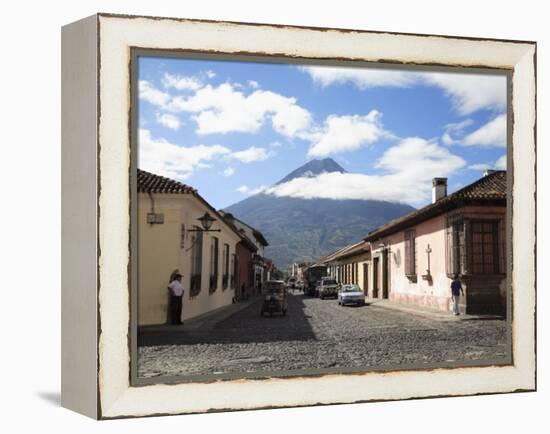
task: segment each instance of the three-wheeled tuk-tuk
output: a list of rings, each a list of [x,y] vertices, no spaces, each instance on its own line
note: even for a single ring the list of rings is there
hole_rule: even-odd
[[[275,313],[282,313],[282,315],[286,315],[287,311],[287,292],[285,282],[281,280],[269,280],[264,283],[262,291],[263,299],[261,310],[261,316],[268,312],[271,316]]]

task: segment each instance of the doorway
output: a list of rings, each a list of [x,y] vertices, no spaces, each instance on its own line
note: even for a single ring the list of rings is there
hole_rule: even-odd
[[[373,258],[373,298],[378,298],[379,286],[379,258],[378,256]]]
[[[363,266],[363,291],[365,296],[368,297],[368,273],[368,263],[364,263]]]

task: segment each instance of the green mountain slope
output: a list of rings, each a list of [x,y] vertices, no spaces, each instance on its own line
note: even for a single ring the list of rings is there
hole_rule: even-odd
[[[344,246],[361,240],[371,230],[390,220],[414,210],[411,206],[383,201],[359,200],[302,199],[261,194],[257,194],[228,207],[226,211],[261,231],[269,242],[264,255],[274,260],[277,267],[284,269],[294,261],[311,261]]]

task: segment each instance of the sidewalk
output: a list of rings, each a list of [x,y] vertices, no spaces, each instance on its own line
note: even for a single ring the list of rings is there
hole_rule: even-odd
[[[218,323],[249,306],[261,298],[260,296],[254,296],[245,301],[242,301],[215,309],[211,311],[190,319],[184,321],[183,325],[175,325],[165,324],[145,326],[139,327],[139,334],[174,333],[179,333],[187,331],[193,331],[197,330],[206,331],[210,330]]]
[[[504,317],[497,315],[479,315],[463,314],[456,316],[451,312],[443,311],[436,309],[417,305],[396,303],[386,299],[369,298],[365,298],[365,303],[368,305],[374,305],[382,308],[398,310],[431,319],[442,321],[455,321],[478,320],[488,320],[505,319]]]

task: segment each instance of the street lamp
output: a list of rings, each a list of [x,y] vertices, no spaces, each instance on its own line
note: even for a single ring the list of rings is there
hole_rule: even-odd
[[[204,230],[208,231],[212,225],[212,224],[216,219],[211,216],[210,215],[208,212],[204,212],[206,213],[201,217],[196,220],[199,220],[200,221],[202,226]]]
[[[213,222],[217,220],[218,219],[213,218],[208,212],[205,212],[205,214],[199,218],[197,220],[201,222],[202,229],[196,228],[198,229],[190,229],[187,231],[194,232],[221,232],[221,229],[210,229],[212,225]]]

